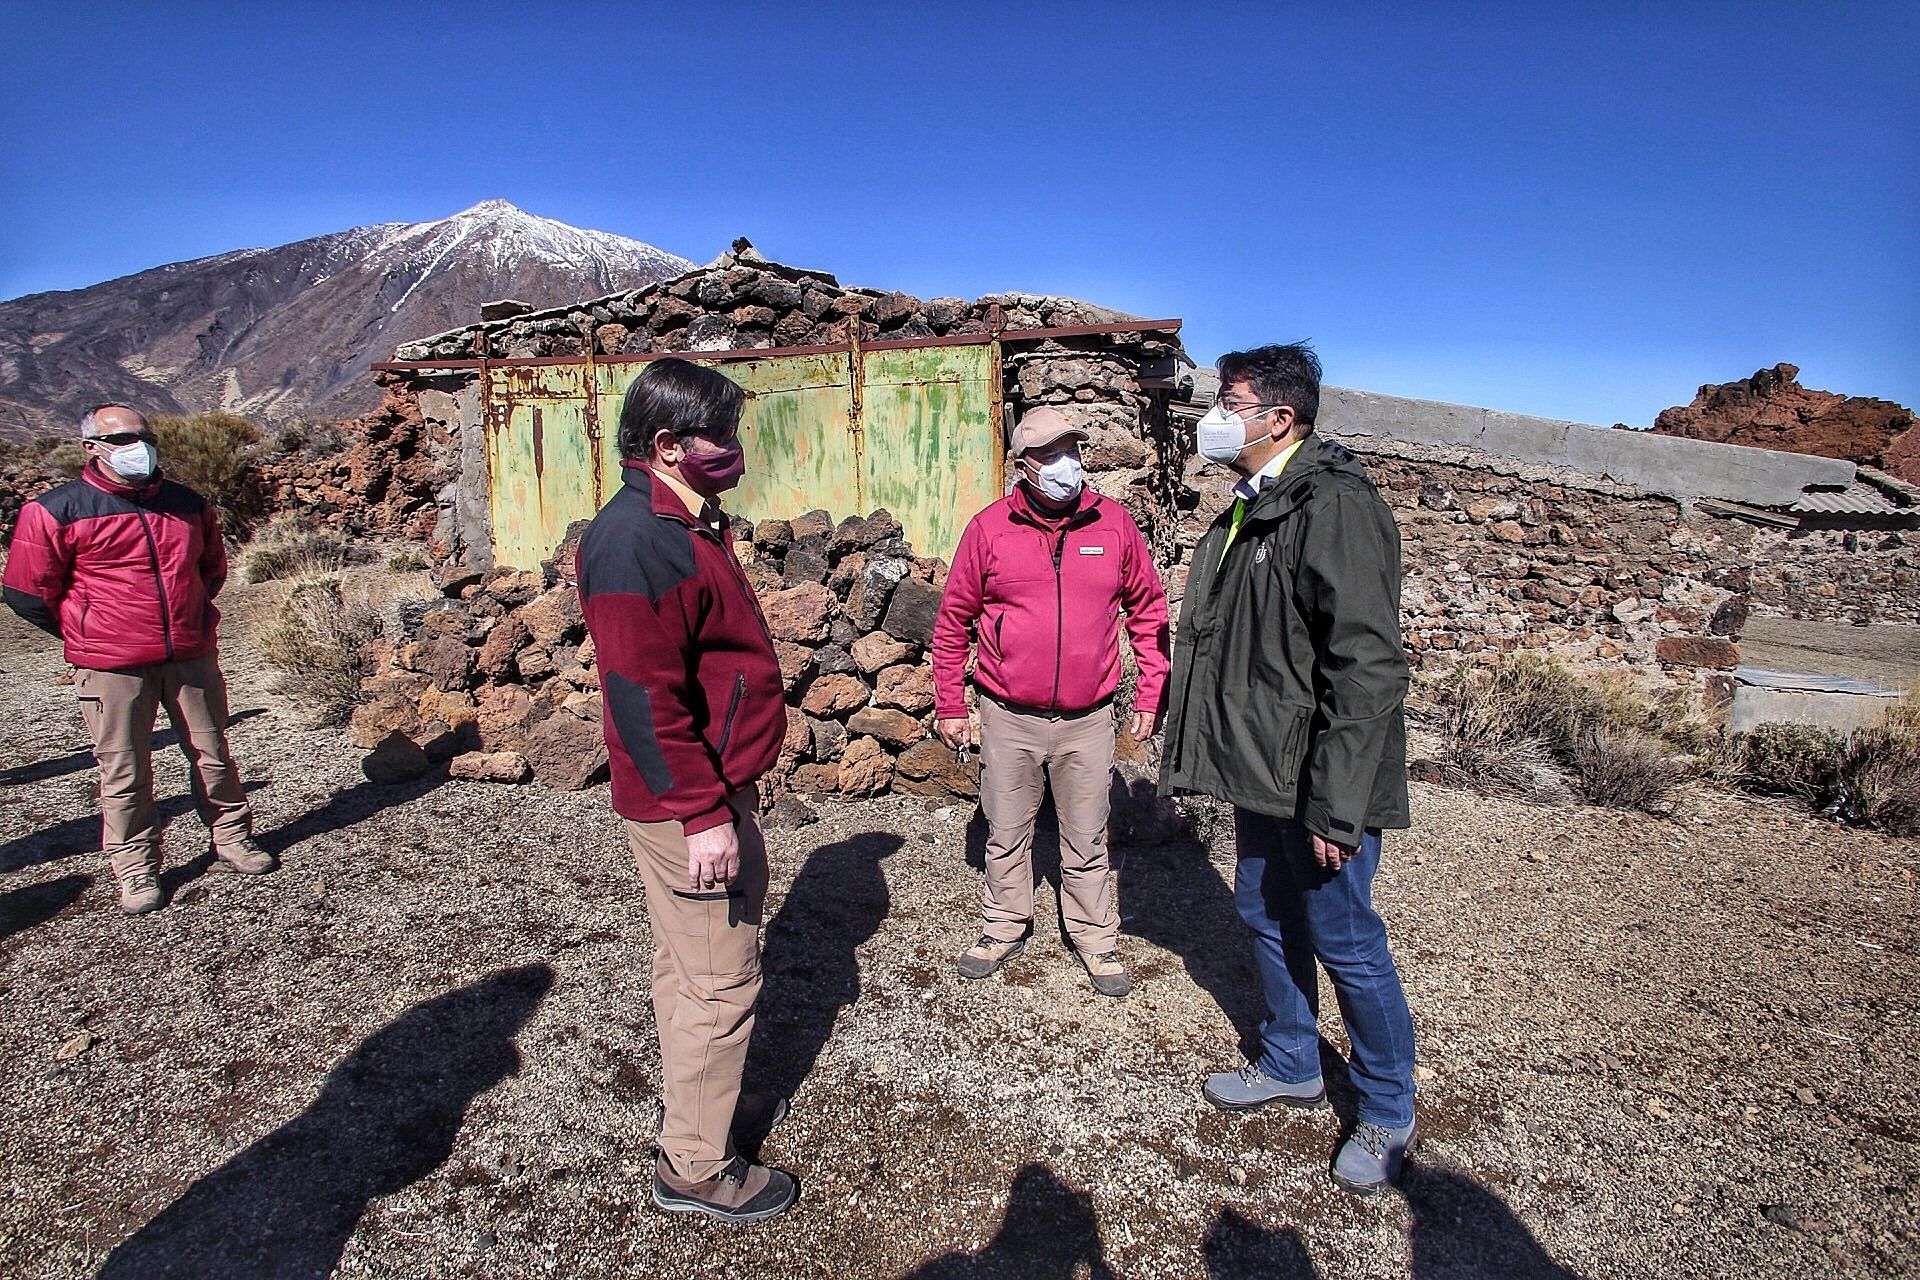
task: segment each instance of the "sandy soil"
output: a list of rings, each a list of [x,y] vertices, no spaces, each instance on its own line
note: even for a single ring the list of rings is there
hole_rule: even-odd
[[[1096,997],[1046,921],[1026,955],[993,980],[962,983],[950,959],[973,936],[979,831],[970,810],[902,799],[824,808],[822,821],[774,835],[775,892],[751,1082],[793,1092],[794,1112],[763,1153],[803,1179],[803,1201],[785,1218],[747,1231],[656,1215],[646,1206],[658,1065],[647,998],[649,930],[603,787],[573,796],[440,780],[374,787],[337,731],[309,726],[258,669],[247,629],[272,587],[240,588],[226,634],[237,750],[280,873],[254,881],[210,871],[176,751],[161,757],[171,906],[147,918],[120,917],[98,852],[87,747],[54,646],[5,617],[0,625],[0,997],[0,1273],[12,1276],[1012,1276],[1786,1277],[1914,1274],[1920,1251],[1920,1067],[1915,915],[1920,846],[1824,824],[1787,808],[1704,792],[1672,820],[1503,802],[1415,784],[1416,829],[1394,838],[1378,886],[1421,1035],[1423,1149],[1401,1192],[1360,1202],[1326,1180],[1351,1093],[1318,1115],[1221,1115],[1197,1095],[1205,1071],[1236,1063],[1260,1013],[1244,936],[1224,887],[1232,848],[1191,839],[1119,850],[1133,998]],[[1328,999],[1329,1071],[1344,1042]]]

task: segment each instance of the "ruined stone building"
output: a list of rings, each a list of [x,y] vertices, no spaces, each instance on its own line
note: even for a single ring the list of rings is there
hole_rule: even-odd
[[[1190,424],[1211,401],[1210,370],[1195,368],[1178,342],[1179,320],[1144,320],[1073,300],[1012,293],[963,302],[842,286],[830,275],[767,262],[743,245],[709,266],[643,289],[541,313],[498,305],[473,325],[406,346],[379,370],[388,394],[346,476],[330,479],[371,520],[432,542],[450,598],[410,621],[354,730],[368,747],[400,730],[435,749],[521,751],[547,781],[579,786],[600,761],[597,677],[569,587],[564,537],[616,484],[620,396],[647,360],[671,353],[714,362],[752,393],[743,429],[751,470],[735,500],[737,548],[761,592],[791,689],[792,729],[777,786],[855,795],[896,788],[963,795],[971,786],[928,735],[932,696],[925,652],[949,554],[967,517],[1006,490],[1005,431],[1031,405],[1056,404],[1087,427],[1089,483],[1127,506],[1147,533],[1176,601],[1197,536],[1227,501],[1227,478],[1192,456]],[[1846,462],[1327,388],[1319,427],[1362,455],[1399,519],[1404,540],[1403,622],[1414,662],[1529,648],[1664,673],[1726,701],[1750,615],[1920,625],[1920,489]],[[287,490],[326,515],[328,476],[288,475]]]

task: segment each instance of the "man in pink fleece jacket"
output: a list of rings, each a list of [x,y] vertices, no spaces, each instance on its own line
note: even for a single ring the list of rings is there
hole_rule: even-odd
[[[1054,408],[1042,407],[1023,416],[1010,442],[1019,478],[1010,494],[973,517],[956,550],[932,639],[938,735],[956,750],[972,741],[964,686],[970,638],[976,642],[982,759],[981,806],[989,828],[982,902],[983,934],[955,963],[963,978],[985,978],[1023,950],[1032,924],[1034,889],[1031,856],[1034,821],[1049,782],[1053,790],[1061,837],[1061,907],[1073,947],[1101,995],[1125,996],[1131,984],[1116,954],[1118,919],[1106,842],[1114,730],[1110,708],[1122,669],[1117,626],[1123,612],[1139,673],[1130,732],[1143,741],[1159,730],[1169,661],[1167,601],[1145,540],[1126,509],[1086,488],[1078,448],[1085,433]]]

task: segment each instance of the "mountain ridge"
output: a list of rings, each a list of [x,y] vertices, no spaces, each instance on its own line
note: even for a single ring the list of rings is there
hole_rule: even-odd
[[[68,434],[81,411],[104,400],[123,400],[153,412],[234,411],[269,426],[305,417],[343,418],[371,411],[379,399],[366,368],[402,343],[470,322],[486,300],[510,295],[544,307],[633,288],[690,270],[693,262],[641,242],[528,214],[504,200],[487,200],[439,221],[371,224],[273,247],[249,247],[153,267],[79,289],[39,292],[0,302],[0,439]]]

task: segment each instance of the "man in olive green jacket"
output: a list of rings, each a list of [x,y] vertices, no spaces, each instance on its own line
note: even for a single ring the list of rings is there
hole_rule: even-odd
[[[1237,908],[1250,927],[1268,1007],[1259,1059],[1244,1069],[1211,1075],[1202,1092],[1223,1109],[1324,1106],[1318,1035],[1318,961],[1332,980],[1353,1049],[1350,1075],[1360,1096],[1359,1123],[1336,1157],[1332,1177],[1344,1188],[1366,1195],[1395,1178],[1414,1141],[1413,1024],[1370,889],[1380,856],[1380,830],[1408,826],[1404,705],[1409,674],[1399,624],[1400,555],[1397,526],[1367,474],[1346,449],[1312,434],[1319,401],[1320,363],[1305,346],[1270,346],[1221,358],[1219,400],[1197,429],[1200,453],[1237,471],[1236,502],[1213,524],[1194,554],[1178,624],[1161,777],[1163,794],[1211,794],[1235,806]]]

